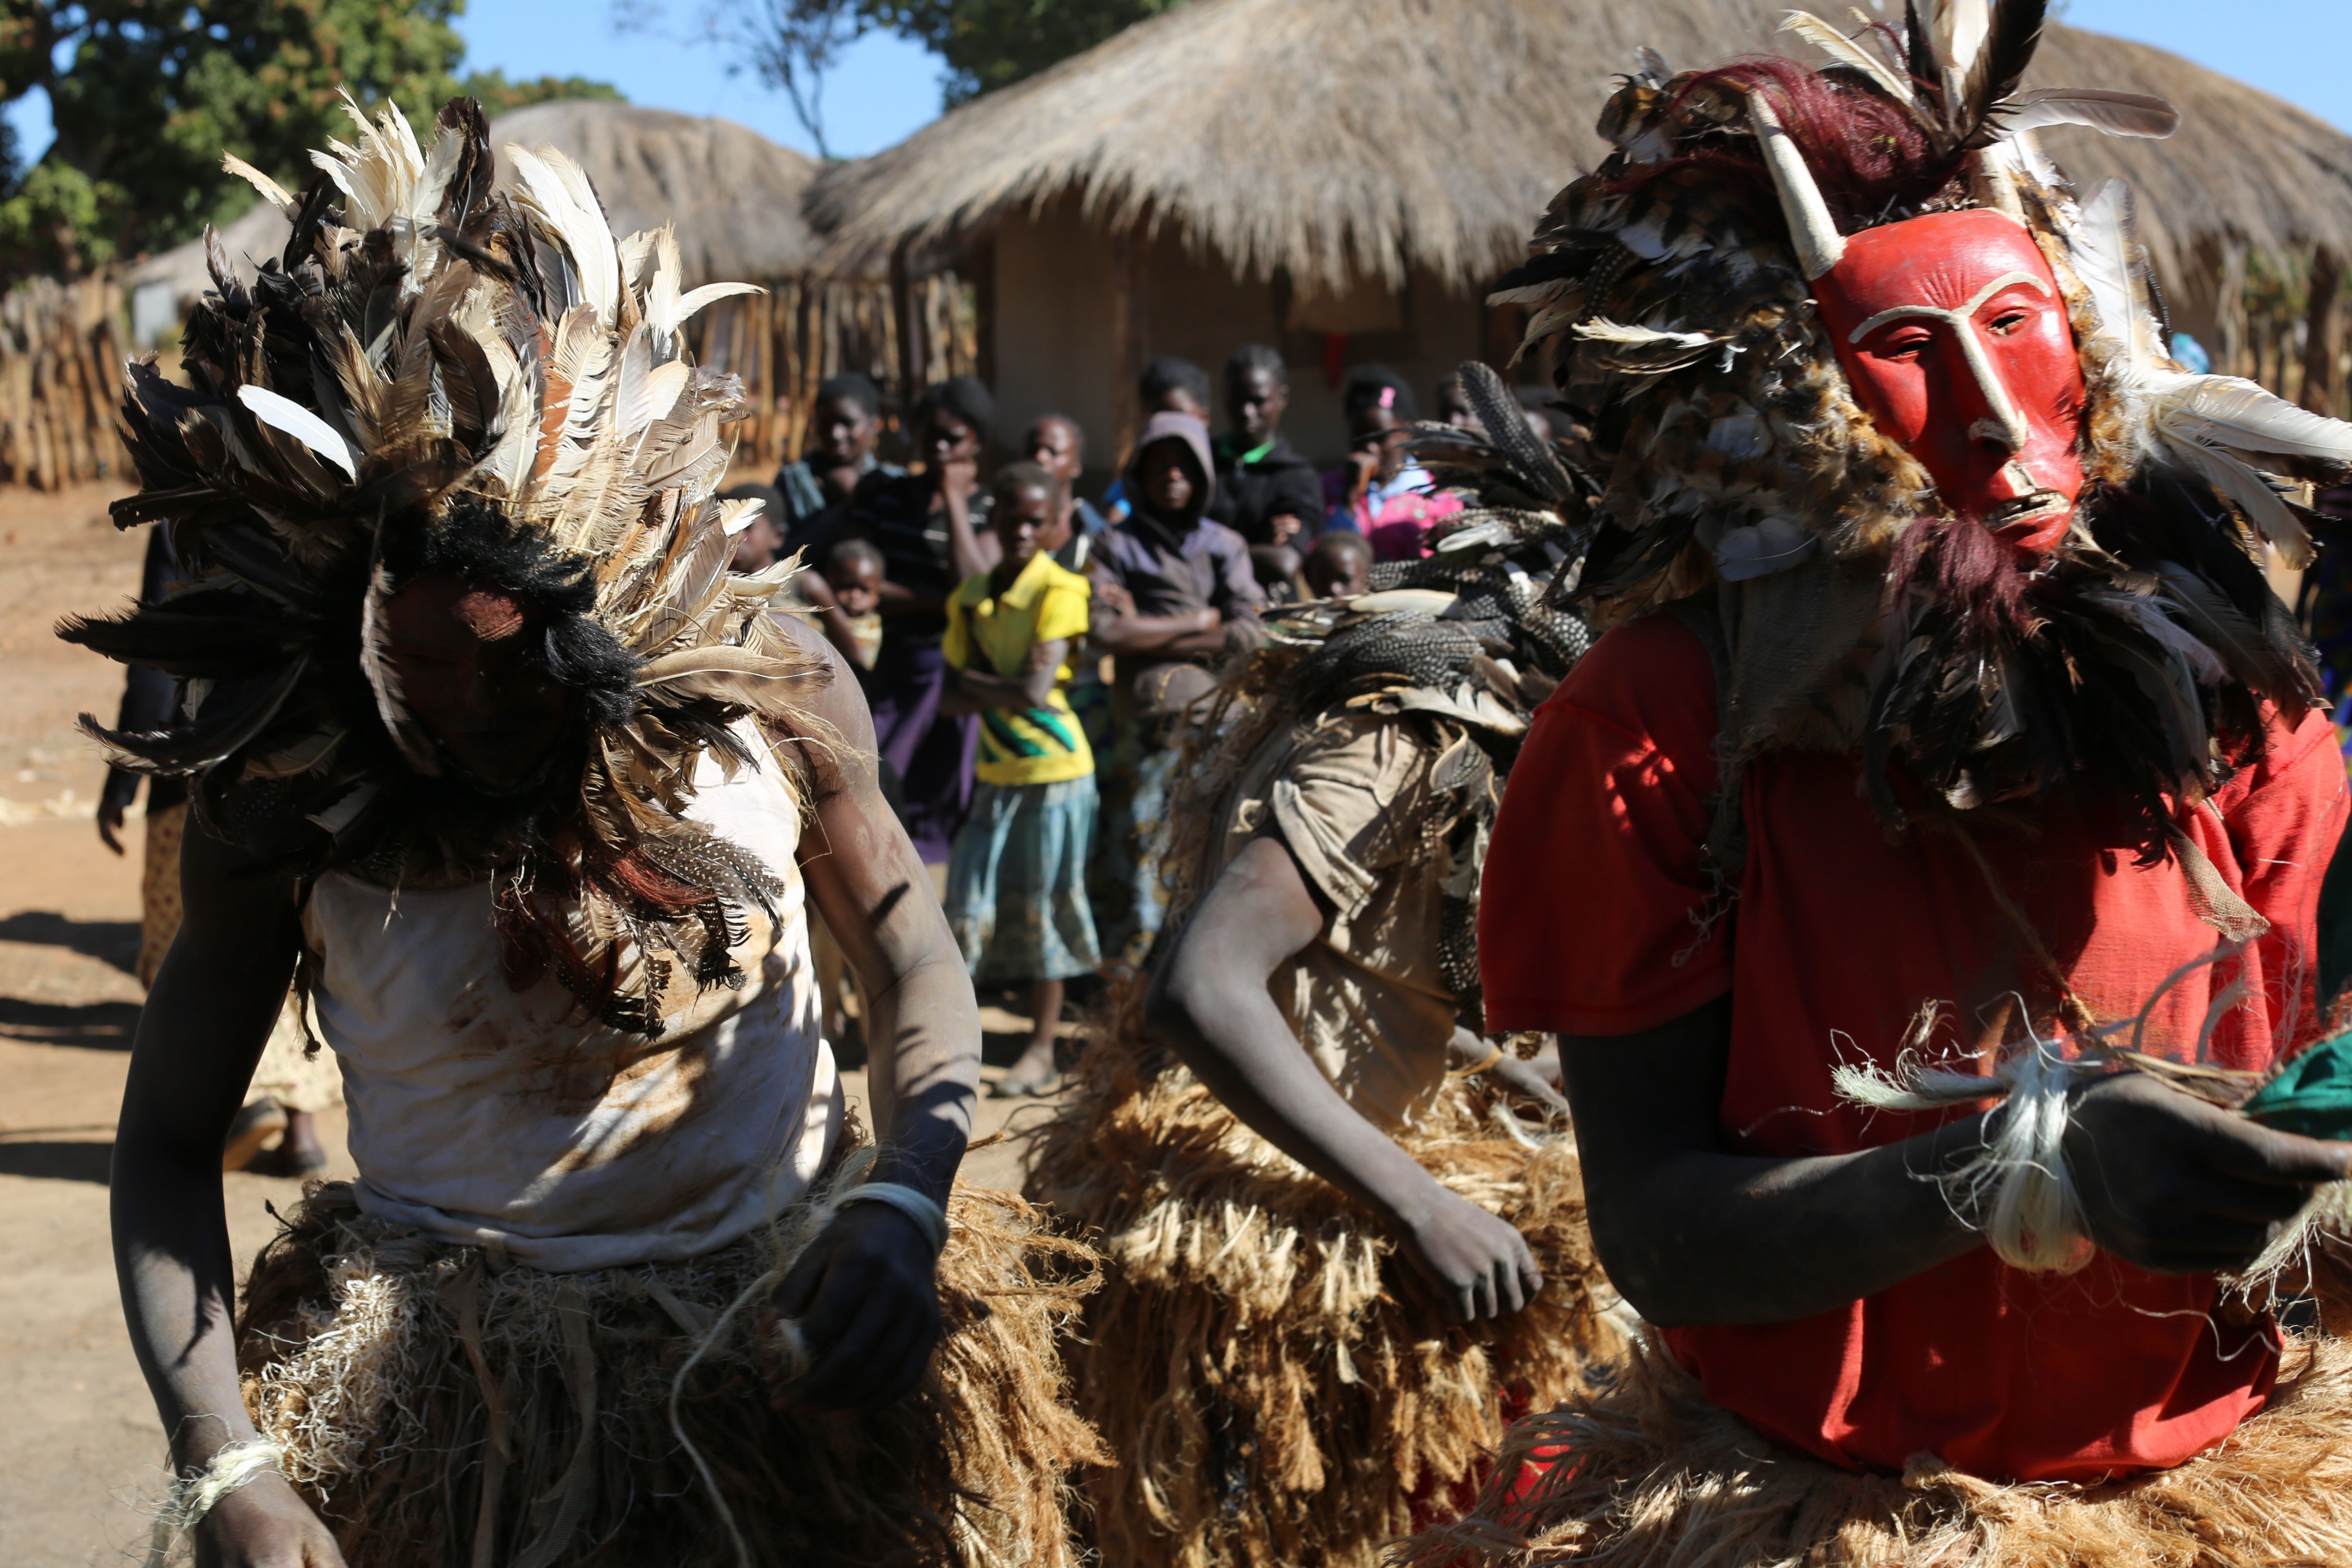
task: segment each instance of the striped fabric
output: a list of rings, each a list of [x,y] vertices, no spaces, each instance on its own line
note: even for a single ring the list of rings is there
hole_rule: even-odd
[[[1023,675],[1032,647],[1045,642],[1068,639],[1073,656],[1087,631],[1090,588],[1085,578],[1066,570],[1042,552],[1034,556],[1003,594],[992,594],[989,574],[979,574],[964,583],[949,600],[942,651],[951,667],[981,668],[1011,679]],[[1071,710],[1066,692],[1072,671],[1066,657],[1045,706],[1019,709],[992,708],[981,711],[977,776],[982,784],[1003,786],[1060,783],[1092,775],[1095,761],[1084,729]]]

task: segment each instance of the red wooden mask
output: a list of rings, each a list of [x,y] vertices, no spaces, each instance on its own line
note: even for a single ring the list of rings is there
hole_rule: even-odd
[[[1834,266],[1813,280],[1814,296],[1856,399],[1885,433],[1921,461],[1950,512],[1975,519],[2022,551],[2046,555],[2062,541],[2084,479],[2079,451],[2087,396],[2065,301],[2043,254],[2019,223],[1998,211],[1972,210],[1935,214],[1849,236]]]

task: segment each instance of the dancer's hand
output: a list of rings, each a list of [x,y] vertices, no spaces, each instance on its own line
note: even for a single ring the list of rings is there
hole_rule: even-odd
[[[2283,1224],[2297,1215],[2317,1186],[2352,1175],[2352,1147],[2269,1130],[2135,1071],[2099,1080],[2076,1096],[2064,1142],[2067,1163],[2084,1208],[2086,1230],[2096,1247],[2137,1267],[2158,1273],[2203,1273],[2241,1269],[2261,1255]]]
[[[126,821],[126,810],[121,805],[110,802],[101,802],[96,815],[98,833],[103,844],[118,858],[125,853],[121,836]]]
[[[345,1568],[345,1561],[325,1526],[281,1475],[268,1472],[221,1499],[194,1530],[195,1568]]]
[[[1511,1094],[1542,1107],[1546,1111],[1566,1116],[1571,1109],[1560,1089],[1559,1068],[1556,1058],[1546,1057],[1524,1061],[1507,1052],[1486,1069],[1487,1075],[1505,1087]]]
[[[877,1408],[905,1396],[919,1384],[943,1330],[929,1238],[913,1220],[886,1204],[864,1203],[843,1208],[801,1258],[778,1289],[773,1304],[783,1316],[799,1319],[812,1364],[805,1375],[778,1391],[780,1405],[815,1410]]]
[[[1402,1229],[1399,1239],[1406,1258],[1447,1300],[1463,1321],[1494,1319],[1519,1311],[1534,1300],[1542,1289],[1543,1278],[1522,1234],[1511,1225],[1432,1181],[1430,1199],[1423,1214]]]

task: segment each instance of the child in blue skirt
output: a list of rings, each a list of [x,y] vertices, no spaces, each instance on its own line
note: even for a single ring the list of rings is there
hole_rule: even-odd
[[[1054,1041],[1066,979],[1094,972],[1100,959],[1085,880],[1097,802],[1092,751],[1066,698],[1071,663],[1088,630],[1087,579],[1059,566],[1040,542],[1063,516],[1063,480],[1034,463],[1008,465],[995,479],[992,525],[1003,554],[996,568],[966,580],[948,600],[943,657],[953,674],[941,710],[981,714],[976,791],[970,814],[952,844],[946,910],[976,984],[1030,983],[1034,1023],[1029,1047],[995,1089],[1000,1097],[1048,1092],[1058,1079]]]

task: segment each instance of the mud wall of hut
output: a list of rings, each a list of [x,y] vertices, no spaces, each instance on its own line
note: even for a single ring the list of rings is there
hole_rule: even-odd
[[[1087,221],[1067,201],[1038,214],[1008,216],[995,231],[989,308],[1000,426],[1010,438],[1042,413],[1057,412],[1076,419],[1087,431],[1089,469],[1107,473],[1139,423],[1131,390],[1134,376],[1150,358],[1168,353],[1192,360],[1216,379],[1232,351],[1252,341],[1276,346],[1284,354],[1292,390],[1284,431],[1302,452],[1318,462],[1339,463],[1347,447],[1339,390],[1349,369],[1381,363],[1407,381],[1426,410],[1436,383],[1464,361],[1483,355],[1485,313],[1479,301],[1422,273],[1412,276],[1402,291],[1367,283],[1332,296],[1301,298],[1286,280],[1243,279],[1219,257],[1196,252],[1171,234],[1112,237]]]

